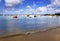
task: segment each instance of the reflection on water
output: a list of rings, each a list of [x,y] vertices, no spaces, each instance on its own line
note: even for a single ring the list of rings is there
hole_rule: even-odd
[[[50,16],[42,16],[34,18],[19,17],[19,15],[17,19],[13,19],[12,17],[6,16],[0,16],[0,36],[3,35],[16,34],[18,34],[19,32],[19,34],[27,32],[36,31],[40,31],[38,30],[43,29],[53,27],[60,26],[60,17],[52,16],[54,17]]]

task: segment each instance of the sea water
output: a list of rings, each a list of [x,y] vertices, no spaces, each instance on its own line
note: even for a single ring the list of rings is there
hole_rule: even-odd
[[[42,29],[45,29],[53,27],[60,26],[60,15],[59,17],[55,16],[39,16],[34,18],[30,17],[26,17],[18,16],[18,18],[13,18],[13,16],[0,16],[0,36],[8,35],[13,34],[20,34],[28,32],[33,32],[38,31]]]

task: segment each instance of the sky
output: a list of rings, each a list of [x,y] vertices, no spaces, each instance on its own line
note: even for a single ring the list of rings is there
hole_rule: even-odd
[[[0,14],[52,14],[60,12],[60,0],[0,0]]]

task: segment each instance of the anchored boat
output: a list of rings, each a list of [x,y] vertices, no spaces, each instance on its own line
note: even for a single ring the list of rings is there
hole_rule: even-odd
[[[13,18],[17,18],[17,16],[13,16]]]

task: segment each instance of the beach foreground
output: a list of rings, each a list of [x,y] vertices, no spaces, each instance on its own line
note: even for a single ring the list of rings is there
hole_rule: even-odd
[[[0,37],[0,41],[60,41],[60,27],[55,28],[49,29],[45,31],[41,31],[36,33],[31,34],[27,35],[29,34],[25,35],[18,35],[9,37],[1,38]]]

